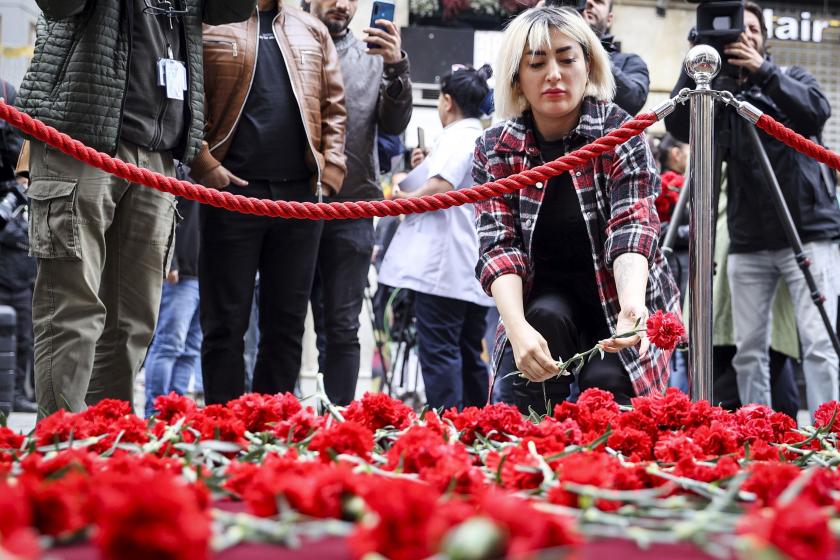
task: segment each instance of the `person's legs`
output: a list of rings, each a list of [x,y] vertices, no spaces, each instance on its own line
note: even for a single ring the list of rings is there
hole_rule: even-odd
[[[199,255],[199,293],[200,321],[203,338],[201,349],[201,362],[206,404],[223,404],[242,395],[245,387],[244,336],[248,326],[254,290],[254,284],[262,249],[271,219],[232,212],[202,205],[200,223],[202,239]],[[231,192],[262,198],[270,197],[270,188],[266,182],[251,181],[247,187],[228,187]]]
[[[769,353],[770,364],[771,392],[773,409],[786,414],[796,421],[800,401],[798,388],[791,358],[770,348]]]
[[[179,356],[177,356],[173,369],[170,389],[180,395],[188,393],[190,380],[195,373],[200,371],[200,353],[202,337],[199,315],[198,278],[189,278],[180,280],[185,293],[183,313],[185,317],[189,318],[183,349]],[[196,393],[202,392],[200,382],[197,380]]]
[[[13,412],[36,412],[37,408],[27,397],[25,388],[27,375],[33,352],[32,327],[32,289],[27,287],[21,290],[15,290],[7,293],[8,298],[2,303],[9,305],[15,309],[17,322],[16,327],[16,360],[15,383],[13,405]]]
[[[467,303],[459,343],[461,354],[463,385],[463,406],[477,406],[481,407],[487,404],[489,396],[489,372],[487,363],[482,359],[482,344],[486,330],[488,307]]]
[[[732,364],[736,372],[739,395],[742,404],[757,404],[772,405],[770,382],[768,349],[770,337],[771,302],[778,283],[779,273],[773,258],[768,251],[754,253],[729,255],[727,271],[731,295],[732,314],[736,352]]]
[[[260,258],[260,273],[261,291],[259,301],[259,324],[260,334],[259,349],[253,379],[253,392],[262,393],[293,392],[300,371],[304,325],[317,258],[319,241],[323,227],[323,221],[274,219],[266,239]],[[285,184],[282,189],[289,192],[284,198],[298,198],[302,200],[314,200],[306,183]]]
[[[94,363],[86,401],[90,405],[109,398],[133,402],[133,381],[145,358],[158,316],[163,280],[173,252],[176,220],[174,195],[131,183],[118,202],[112,225],[106,233],[106,255],[99,294],[106,307],[105,327],[96,347]],[[171,155],[146,151],[135,146],[128,147],[135,156],[138,166],[170,176],[175,176],[175,167]]]
[[[327,394],[334,403],[344,405],[353,400],[360,366],[359,321],[373,246],[373,228],[371,219],[326,221],[319,251],[319,270],[321,275],[322,297],[324,305],[324,319],[327,342],[324,378]]]
[[[38,258],[39,264],[33,295],[34,371],[36,396],[40,419],[62,408],[72,411],[81,411],[86,407],[85,399],[93,367],[96,344],[104,330],[106,309],[100,293],[106,250],[106,232],[111,225],[118,202],[128,184],[106,173],[85,165],[37,142],[31,144],[30,172],[31,184],[28,193],[31,200],[30,242],[32,254]],[[121,148],[119,154],[122,159],[135,163],[136,156]]]
[[[154,413],[154,399],[158,396],[166,394],[169,388],[175,359],[181,352],[185,335],[184,321],[180,320],[175,287],[169,283],[163,285],[160,307],[159,318],[154,337],[145,361],[145,404],[144,411],[147,418]]]
[[[326,330],[325,326],[323,298],[321,284],[320,274],[317,265],[316,268],[310,298],[310,302],[312,311],[313,325],[316,337],[316,346],[318,353],[318,372],[324,372],[326,367],[327,345]]]
[[[555,360],[568,359],[578,351],[580,336],[575,318],[574,304],[568,295],[556,293],[546,293],[534,297],[526,306],[526,321],[545,338],[552,356]],[[541,383],[535,383],[516,376],[511,376],[513,392],[516,406],[526,415],[532,410],[540,414],[550,414],[554,406],[569,397],[573,377],[569,375],[556,377]],[[499,373],[505,375],[516,368],[511,369],[500,368]],[[504,358],[501,364],[505,365]]]
[[[808,407],[812,416],[821,403],[838,399],[838,358],[818,309],[811,299],[810,290],[801,271],[795,261],[792,250],[774,252],[788,287],[795,310],[801,345]],[[818,288],[825,299],[823,304],[830,320],[832,329],[836,332],[837,300],[837,276],[840,269],[840,255],[836,244],[830,241],[806,243],[805,251],[811,262],[810,270]]]
[[[414,311],[416,321],[418,357],[420,362],[427,402],[430,407],[436,409],[455,407],[461,409],[464,405],[464,387],[462,353],[460,344],[468,303],[459,300],[415,292]]]
[[[257,354],[260,335],[259,330],[259,304],[260,282],[259,274],[257,274],[251,308],[248,328],[245,335],[244,348],[245,380],[245,388],[246,392],[252,391],[254,370],[256,363]]]

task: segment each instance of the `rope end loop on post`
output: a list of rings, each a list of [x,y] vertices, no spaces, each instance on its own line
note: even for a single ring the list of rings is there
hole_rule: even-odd
[[[735,107],[738,114],[750,122],[754,125],[758,123],[759,120],[765,113],[752,104],[746,101],[736,100]]]
[[[673,99],[668,99],[657,105],[651,109],[651,112],[654,113],[659,121],[663,120],[672,113],[673,113],[676,108],[677,98],[671,98]]]

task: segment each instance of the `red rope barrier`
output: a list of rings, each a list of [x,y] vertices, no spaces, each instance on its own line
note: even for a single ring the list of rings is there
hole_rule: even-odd
[[[786,127],[773,118],[766,114],[763,114],[756,123],[756,126],[778,140],[797,151],[831,167],[836,170],[840,171],[840,155],[837,154]]]
[[[621,127],[582,148],[561,157],[554,161],[497,181],[463,189],[408,199],[330,203],[318,203],[264,200],[237,195],[164,176],[122,161],[95,150],[0,101],[0,117],[26,134],[43,142],[80,161],[126,180],[202,203],[238,212],[264,216],[315,220],[322,219],[351,219],[427,212],[490,199],[548,179],[576,167],[609,151],[642,132],[659,119],[654,113],[641,114]]]

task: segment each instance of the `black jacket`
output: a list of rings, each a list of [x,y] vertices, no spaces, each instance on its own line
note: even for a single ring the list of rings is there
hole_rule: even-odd
[[[23,139],[18,130],[5,121],[0,121],[0,181],[10,181],[15,179],[15,170],[22,145]],[[0,94],[8,105],[14,105],[17,96],[15,88],[10,84],[4,80],[0,79]]]
[[[727,218],[731,241],[730,253],[741,253],[781,249],[789,245],[767,189],[759,164],[758,156],[751,147],[747,127],[752,126],[732,109],[718,106],[715,135],[716,148],[722,161],[726,161],[728,195]],[[833,174],[824,174],[816,161],[759,132],[762,144],[771,162],[796,228],[803,242],[840,238],[840,210],[837,205]],[[762,66],[737,93],[738,97],[751,103],[767,114],[806,137],[818,139],[831,113],[830,104],[814,77],[801,67],[791,66],[785,72],[768,58]],[[679,139],[687,142],[689,134],[689,114],[687,105],[681,105],[666,121],[666,129]],[[694,88],[694,82],[683,72],[673,94],[685,87]]]
[[[175,250],[170,268],[172,270],[177,270],[180,278],[198,277],[198,262],[200,238],[199,231],[199,203],[195,201],[177,197],[178,211],[181,219],[176,228]],[[178,179],[194,182],[189,175],[189,168],[181,163],[177,168],[176,175]]]
[[[643,107],[648,97],[650,81],[648,69],[642,58],[635,54],[629,53],[621,53],[620,44],[615,42],[613,36],[606,36],[602,38],[602,43],[610,56],[612,71],[616,84],[616,91],[614,102],[631,115],[636,115]]]

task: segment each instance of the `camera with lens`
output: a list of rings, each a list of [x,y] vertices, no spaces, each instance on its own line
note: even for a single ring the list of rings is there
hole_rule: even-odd
[[[583,12],[585,10],[587,2],[586,0],[546,0],[545,4],[546,6],[557,7],[564,8],[562,7],[570,8],[574,9],[579,12]]]
[[[717,89],[734,89],[735,85],[732,81],[740,78],[740,69],[728,63],[724,52],[726,44],[737,42],[744,31],[744,0],[688,0],[688,2],[697,4],[697,21],[696,25],[689,34],[689,40],[694,44],[704,44],[714,47],[720,55],[722,60],[720,79],[730,85],[718,86]]]
[[[14,181],[8,182],[8,190],[0,199],[0,232],[4,229],[8,222],[15,218],[22,208],[26,203],[26,199],[23,186]]]

